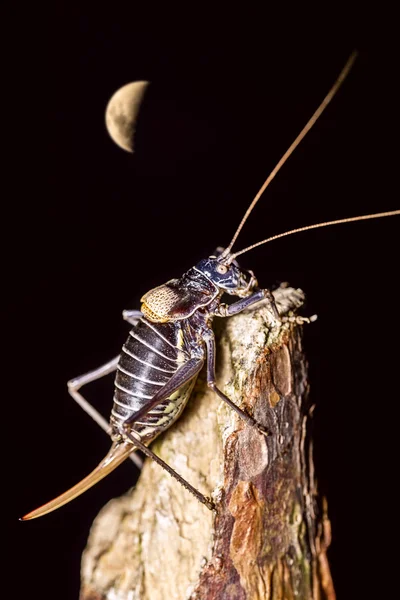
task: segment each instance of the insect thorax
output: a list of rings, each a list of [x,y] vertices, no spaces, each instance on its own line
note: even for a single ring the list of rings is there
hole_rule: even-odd
[[[165,284],[151,290],[144,295],[141,300],[142,303],[141,310],[145,316],[151,321],[155,323],[164,323],[186,319],[192,315],[197,309],[207,306],[219,293],[219,288],[202,273],[195,268],[192,268],[179,279],[173,279]]]

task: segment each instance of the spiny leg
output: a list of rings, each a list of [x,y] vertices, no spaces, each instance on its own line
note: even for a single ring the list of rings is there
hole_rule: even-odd
[[[211,499],[205,496],[195,488],[166,463],[142,443],[140,436],[131,426],[138,422],[156,406],[166,400],[181,387],[195,377],[200,371],[204,363],[203,358],[191,358],[181,367],[144,407],[126,419],[121,426],[120,431],[122,438],[126,437],[144,453],[151,458],[195,496],[199,501],[207,506],[210,510],[214,509],[214,504]]]
[[[139,434],[135,431],[129,432],[125,430],[124,435],[129,438],[136,447],[153,460],[181,484],[186,489],[196,497],[198,501],[205,505],[211,510],[215,510],[215,504],[211,499],[204,495],[195,488],[165,462],[141,442]]]
[[[268,435],[266,428],[247,413],[241,409],[231,400],[217,387],[215,379],[216,379],[215,372],[215,337],[213,331],[210,329],[203,338],[206,344],[207,352],[207,384],[215,393],[249,425],[258,429],[259,432],[265,435]]]
[[[204,363],[204,359],[200,358],[191,358],[178,369],[161,389],[138,411],[130,416],[123,422],[122,427],[125,428],[133,424],[138,421],[152,410],[156,406],[166,400],[182,386],[187,383],[199,373]]]
[[[275,321],[277,324],[281,323],[281,318],[277,309],[274,297],[271,291],[267,289],[261,289],[242,299],[229,305],[222,303],[219,306],[215,314],[223,317],[231,316],[239,313],[255,304],[264,300],[268,300],[269,305]]]
[[[101,366],[85,374],[68,381],[67,385],[69,394],[77,403],[107,434],[109,436],[111,432],[110,426],[106,419],[86,400],[78,390],[83,386],[115,371],[117,367],[119,359],[119,355]],[[129,457],[140,470],[143,466],[143,462],[139,456],[133,453]]]

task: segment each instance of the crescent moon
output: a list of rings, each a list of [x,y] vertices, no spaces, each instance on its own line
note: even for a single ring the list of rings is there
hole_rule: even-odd
[[[115,92],[111,98],[106,108],[105,119],[107,129],[110,136],[117,145],[128,152],[134,153],[134,139],[136,123],[145,92],[149,84],[149,81],[136,81],[125,85]]]

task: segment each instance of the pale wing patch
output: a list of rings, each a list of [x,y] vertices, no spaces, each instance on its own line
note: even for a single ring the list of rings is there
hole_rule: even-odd
[[[144,315],[152,321],[160,322],[164,322],[168,320],[172,320],[170,313],[175,304],[180,300],[180,296],[177,291],[165,284],[147,292],[142,298],[141,301],[143,303],[141,309]]]

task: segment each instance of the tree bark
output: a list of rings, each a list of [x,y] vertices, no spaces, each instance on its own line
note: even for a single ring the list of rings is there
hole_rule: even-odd
[[[81,600],[295,600],[335,600],[335,595],[326,554],[330,539],[330,526],[324,501],[319,501],[314,474],[309,422],[313,407],[309,404],[306,361],[302,349],[302,323],[293,315],[304,299],[302,291],[282,286],[274,292],[280,314],[290,318],[280,326],[272,326],[273,318],[265,304],[228,319],[216,320],[218,347],[218,385],[234,402],[254,415],[269,431],[267,438],[244,423],[208,389],[201,373],[188,405],[179,421],[152,445],[154,451],[203,493],[212,496],[217,505],[216,513],[208,510],[157,465],[148,459],[136,487],[120,498],[112,500],[100,513],[94,522],[83,558]]]

